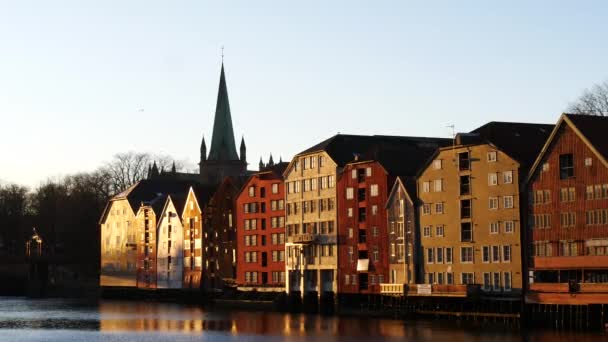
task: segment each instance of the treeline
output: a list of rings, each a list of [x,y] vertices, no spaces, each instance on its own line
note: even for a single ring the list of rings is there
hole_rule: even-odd
[[[0,183],[0,255],[19,259],[25,256],[25,241],[30,238],[34,226],[42,239],[45,252],[74,264],[81,272],[92,275],[97,273],[99,266],[99,241],[100,235],[98,222],[105,206],[110,197],[147,176],[148,169],[151,163],[156,162],[158,168],[168,170],[174,162],[169,156],[129,152],[115,155],[113,159],[92,172],[79,173],[54,179],[49,179],[33,189],[17,184]],[[182,163],[176,161],[176,168],[182,168]]]

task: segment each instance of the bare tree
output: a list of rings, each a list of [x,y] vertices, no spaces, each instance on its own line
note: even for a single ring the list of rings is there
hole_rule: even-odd
[[[576,102],[570,104],[568,108],[568,113],[602,116],[608,115],[608,81],[601,82],[603,83],[596,84],[589,89],[586,89]]]
[[[130,151],[132,152],[120,153],[115,155],[113,160],[101,168],[100,173],[106,175],[109,179],[111,191],[115,193],[122,191],[138,181],[145,178],[147,174],[151,159],[150,155],[147,153],[138,153]]]

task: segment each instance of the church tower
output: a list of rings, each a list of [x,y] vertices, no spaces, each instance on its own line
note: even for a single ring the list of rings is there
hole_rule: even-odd
[[[227,176],[237,177],[245,173],[247,164],[244,146],[244,141],[242,141],[241,148],[241,158],[237,153],[233,129],[230,109],[223,62],[222,62],[219,86],[210,148],[207,156],[206,151],[206,147],[204,139],[201,145],[201,158],[199,164],[200,173],[203,183],[208,184],[218,184]]]

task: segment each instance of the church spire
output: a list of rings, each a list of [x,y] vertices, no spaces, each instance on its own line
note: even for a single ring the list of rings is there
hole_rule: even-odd
[[[246,148],[244,140],[244,136],[243,136],[241,141],[240,148],[240,160],[246,163]]]
[[[208,160],[228,161],[229,160],[239,160],[236,148],[231,116],[223,62],[222,63],[218,93],[214,122],[212,137],[210,151],[208,156]]]

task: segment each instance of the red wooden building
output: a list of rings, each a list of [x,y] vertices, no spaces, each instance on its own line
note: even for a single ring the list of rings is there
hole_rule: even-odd
[[[285,195],[282,174],[288,163],[279,163],[251,176],[242,188],[236,198],[237,272],[236,280],[240,290],[275,291],[284,291],[285,281]]]
[[[529,174],[527,185],[529,200],[528,232],[527,241],[530,253],[528,260],[528,289],[525,300],[529,303],[556,304],[583,304],[608,303],[608,137],[608,118],[604,117],[563,114],[559,120]]]
[[[389,233],[387,227],[387,200],[397,176],[414,176],[438,147],[447,145],[452,141],[448,139],[415,137],[378,137],[378,143],[360,155],[355,155],[355,160],[345,165],[337,185],[338,255],[338,291],[342,294],[380,294],[380,284],[390,282],[390,254]],[[361,156],[366,160],[358,160]]]

